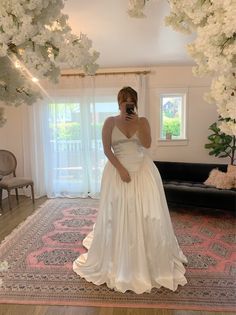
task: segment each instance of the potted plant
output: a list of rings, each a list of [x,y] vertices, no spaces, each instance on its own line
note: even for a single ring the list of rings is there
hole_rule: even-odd
[[[205,148],[210,150],[209,155],[213,155],[217,157],[222,158],[228,157],[230,160],[230,164],[234,166],[236,159],[235,155],[236,145],[236,136],[234,135],[229,135],[222,132],[217,123],[218,122],[214,122],[209,128],[212,132],[208,137],[208,139],[210,143],[205,144]],[[226,120],[220,117],[218,121],[219,121]]]

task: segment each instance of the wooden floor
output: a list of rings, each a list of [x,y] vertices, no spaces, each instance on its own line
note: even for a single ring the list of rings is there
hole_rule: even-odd
[[[196,311],[173,310],[155,309],[119,308],[109,308],[83,307],[61,306],[26,305],[0,304],[0,315],[236,315],[236,310],[233,312],[218,312]],[[17,204],[12,196],[13,210],[8,210],[7,200],[3,200],[3,210],[0,210],[1,215],[0,218],[0,241],[2,241],[7,235],[30,215],[47,199],[45,198],[36,199],[34,207],[30,198],[21,197],[19,206]]]

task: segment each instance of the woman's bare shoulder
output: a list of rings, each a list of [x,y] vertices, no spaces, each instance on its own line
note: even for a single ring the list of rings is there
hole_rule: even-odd
[[[115,122],[115,118],[117,117],[113,116],[109,116],[111,117],[107,117],[105,120],[105,123],[111,124]]]
[[[111,117],[107,117],[104,123],[104,127],[108,128],[112,128],[115,124],[115,116],[109,116]]]
[[[149,124],[148,119],[145,117],[139,117],[139,122],[142,124]]]

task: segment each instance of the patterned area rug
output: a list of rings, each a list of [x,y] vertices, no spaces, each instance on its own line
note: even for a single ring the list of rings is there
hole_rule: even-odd
[[[197,310],[234,311],[236,307],[236,283],[235,218],[228,212],[216,212],[208,216],[209,210],[199,211],[195,209],[171,209],[171,216],[176,235],[181,246],[189,261],[186,275],[188,282],[184,287],[179,287],[177,291],[173,292],[164,288],[152,290],[150,294],[146,293],[139,295],[129,291],[124,294],[108,289],[106,285],[96,286],[83,280],[72,271],[72,261],[85,251],[81,243],[83,239],[92,228],[97,214],[98,200],[84,199],[53,199],[46,202],[40,208],[5,239],[0,248],[0,261],[8,260],[9,270],[0,273],[3,283],[0,289],[0,303],[37,304],[60,305],[75,305],[152,308],[187,309]]]

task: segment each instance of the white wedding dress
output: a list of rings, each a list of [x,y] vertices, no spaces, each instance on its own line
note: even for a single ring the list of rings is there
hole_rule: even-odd
[[[158,171],[152,160],[145,154],[145,150],[141,145],[136,134],[128,139],[120,130],[115,125],[112,132],[112,147],[115,155],[130,173],[131,179],[130,183],[123,182],[114,166],[108,161],[104,169],[101,187],[101,195],[99,211],[94,229],[83,241],[83,245],[88,249],[88,253],[83,254],[73,262],[73,270],[88,281],[98,285],[106,283],[109,288],[122,292],[130,289],[138,294],[149,291],[154,287],[158,288],[162,286],[174,291],[180,285],[186,284],[185,269],[183,265],[187,260],[179,246],[173,230],[163,188],[162,182]]]

